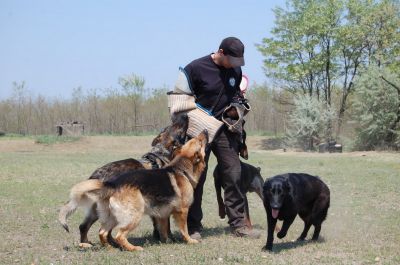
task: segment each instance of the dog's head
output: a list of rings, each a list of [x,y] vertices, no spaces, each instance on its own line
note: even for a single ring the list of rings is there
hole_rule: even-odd
[[[271,210],[272,217],[276,219],[278,217],[279,211],[285,199],[290,193],[290,184],[288,178],[278,176],[266,180],[263,189],[264,200],[264,204],[270,206]]]
[[[158,136],[155,137],[152,142],[152,146],[160,145],[166,150],[168,154],[168,158],[171,159],[175,156],[176,152],[180,149],[185,142],[186,136],[186,132],[188,128],[189,120],[187,114],[182,114],[180,115],[175,115],[172,121],[172,124],[163,129]]]
[[[208,134],[207,130],[203,130],[198,136],[193,138],[186,143],[181,148],[179,152],[179,156],[185,158],[189,160],[193,166],[193,174],[197,181],[200,176],[206,165],[205,160],[205,149],[208,142]]]
[[[255,168],[254,172],[250,172],[252,173],[252,178],[249,184],[248,185],[248,191],[251,192],[256,192],[259,197],[263,200],[263,187],[264,181],[261,175],[261,169],[262,168],[259,167]]]

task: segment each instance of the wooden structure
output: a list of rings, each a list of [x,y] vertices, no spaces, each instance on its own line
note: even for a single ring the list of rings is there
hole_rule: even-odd
[[[69,136],[79,136],[84,134],[84,124],[80,122],[76,121],[72,121],[74,122],[62,122],[56,125],[57,135],[60,136],[64,135]]]

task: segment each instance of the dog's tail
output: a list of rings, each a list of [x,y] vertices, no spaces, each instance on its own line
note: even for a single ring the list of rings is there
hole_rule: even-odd
[[[73,186],[70,192],[70,199],[65,205],[61,207],[59,214],[58,220],[67,232],[69,232],[69,228],[67,224],[67,220],[70,215],[74,213],[76,209],[80,206],[87,207],[92,206],[96,202],[97,198],[95,193],[89,193],[100,190],[103,186],[103,184],[100,180],[96,179],[90,179],[79,183]]]

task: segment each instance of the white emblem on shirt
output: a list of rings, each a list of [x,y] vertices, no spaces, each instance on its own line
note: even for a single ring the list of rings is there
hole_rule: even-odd
[[[231,87],[234,87],[235,85],[235,79],[236,78],[232,77],[229,79],[229,83]]]

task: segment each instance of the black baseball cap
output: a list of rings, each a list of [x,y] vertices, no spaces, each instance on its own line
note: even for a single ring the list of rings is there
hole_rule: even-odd
[[[230,64],[234,67],[243,66],[245,65],[244,56],[243,58],[244,52],[244,46],[243,44],[238,38],[234,37],[226,37],[228,38],[223,39],[219,47],[219,49],[223,50],[224,55],[228,56],[228,57]]]

